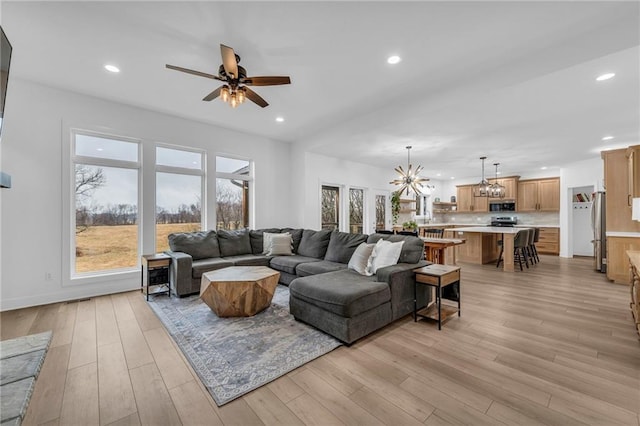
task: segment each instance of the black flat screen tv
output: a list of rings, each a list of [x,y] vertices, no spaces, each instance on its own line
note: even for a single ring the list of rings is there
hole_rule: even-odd
[[[0,137],[2,132],[5,107],[5,103],[7,88],[10,64],[12,49],[12,47],[7,38],[1,26],[0,28],[0,93]]]

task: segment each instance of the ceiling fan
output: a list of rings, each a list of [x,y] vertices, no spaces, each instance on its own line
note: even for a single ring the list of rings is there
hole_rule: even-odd
[[[270,76],[248,77],[245,69],[237,64],[240,62],[240,56],[236,54],[232,48],[221,44],[220,47],[223,64],[219,66],[218,75],[214,75],[168,64],[166,64],[166,68],[220,81],[225,83],[204,97],[202,101],[211,101],[219,96],[224,102],[228,102],[233,109],[248,99],[263,108],[269,104],[259,95],[247,86],[263,86],[291,84],[290,77],[286,76]]]

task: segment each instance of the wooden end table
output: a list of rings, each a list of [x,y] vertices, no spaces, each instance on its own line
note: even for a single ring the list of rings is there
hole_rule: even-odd
[[[169,255],[162,253],[155,253],[157,254],[143,255],[141,261],[142,274],[141,281],[141,291],[144,293],[146,289],[146,299],[149,300],[149,295],[170,294],[169,273],[171,258]],[[154,287],[155,289],[150,290],[150,287]]]
[[[457,312],[459,317],[461,314],[460,273],[460,267],[456,266],[436,264],[432,264],[427,266],[415,269],[414,296],[414,322],[416,322],[418,316],[431,319],[437,320],[438,324],[438,329],[441,330],[442,322]],[[436,303],[429,306],[418,309],[417,302],[417,289],[418,285],[426,285],[435,288],[436,298]],[[457,298],[445,298],[457,302],[457,308],[448,304],[442,305],[442,289],[450,285],[454,286],[453,291]]]

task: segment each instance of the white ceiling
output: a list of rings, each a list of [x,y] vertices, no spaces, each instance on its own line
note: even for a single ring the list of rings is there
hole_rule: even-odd
[[[407,163],[405,145],[413,145],[412,159],[426,167],[422,175],[435,178],[478,176],[480,155],[487,155],[489,163],[500,161],[504,174],[526,174],[594,157],[604,145],[628,145],[640,142],[640,3],[634,2],[341,2],[15,2],[1,1],[0,21],[14,48],[10,76],[21,78],[288,142],[305,144],[310,151],[388,168]],[[220,63],[219,43],[234,47],[249,75],[291,75],[292,85],[255,88],[271,105],[264,109],[248,103],[234,110],[220,101],[204,102],[200,100],[217,86],[216,81],[164,69],[167,63],[215,74]],[[105,63],[117,64],[123,72],[111,75],[102,68]],[[402,56],[402,63],[391,67],[385,60],[391,53]],[[594,78],[605,72],[616,72],[616,78],[598,83]],[[278,114],[286,118],[283,124],[274,122]],[[603,142],[601,137],[615,135],[613,141]]]

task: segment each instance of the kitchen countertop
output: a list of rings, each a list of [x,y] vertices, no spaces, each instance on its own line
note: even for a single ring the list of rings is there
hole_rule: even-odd
[[[453,223],[438,223],[422,224],[418,224],[418,228],[441,227],[461,226],[468,227],[485,227],[490,225],[483,223]],[[523,228],[532,227],[553,228],[557,228],[561,227],[557,224],[518,224],[514,227]]]
[[[502,227],[480,226],[476,226],[472,227],[450,228],[444,230],[446,231],[461,232],[489,233],[510,234],[515,234],[519,232],[522,228],[517,229],[513,227]]]
[[[638,232],[625,232],[607,231],[606,234],[607,237],[623,237],[640,238],[640,233]]]

